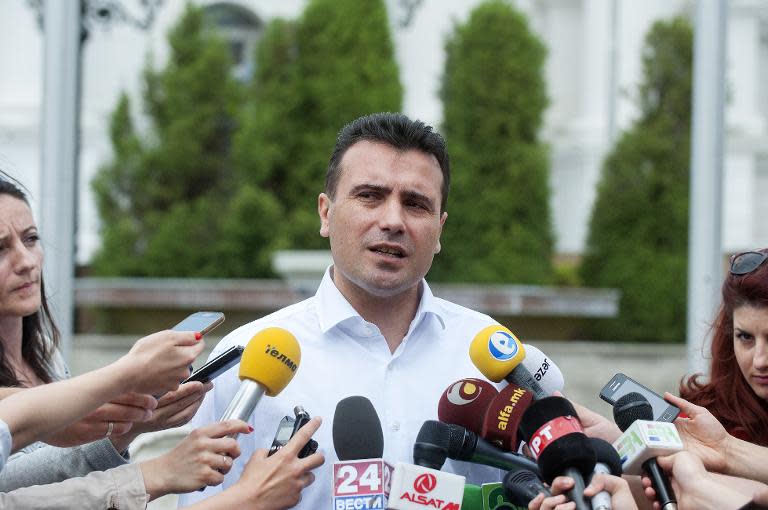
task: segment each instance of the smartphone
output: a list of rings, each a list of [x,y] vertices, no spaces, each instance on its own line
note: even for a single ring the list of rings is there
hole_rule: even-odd
[[[286,415],[279,424],[272,444],[268,453],[269,457],[281,449],[293,436],[303,426],[310,421],[310,415],[304,410],[302,406],[296,406],[294,409],[295,418]],[[316,452],[318,444],[314,439],[310,439],[308,443],[301,450],[298,455],[299,458],[304,458]]]
[[[212,330],[224,321],[225,317],[222,312],[206,311],[199,311],[191,314],[173,327],[172,329],[176,331],[189,331],[200,332],[203,336]]]
[[[600,398],[613,406],[621,397],[629,393],[635,392],[644,396],[652,406],[653,411],[654,421],[665,422],[673,422],[680,413],[680,409],[664,400],[661,396],[629,377],[621,373],[617,373],[611,379],[602,389],[599,394]]]
[[[207,382],[215,378],[229,369],[239,362],[244,350],[243,346],[233,346],[205,364],[200,368],[196,370],[187,378],[181,384],[193,381]]]

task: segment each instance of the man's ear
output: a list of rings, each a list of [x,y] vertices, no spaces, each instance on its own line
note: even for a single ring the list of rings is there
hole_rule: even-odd
[[[438,254],[441,250],[440,235],[441,237],[443,227],[447,218],[447,212],[443,212],[441,215],[440,224],[440,230],[439,230],[435,248],[434,254]]]
[[[320,230],[319,232],[322,237],[329,237],[329,216],[331,203],[331,199],[324,193],[320,193],[318,197],[318,213],[320,220]]]

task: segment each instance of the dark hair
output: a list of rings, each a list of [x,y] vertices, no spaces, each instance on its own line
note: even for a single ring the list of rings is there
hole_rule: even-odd
[[[431,127],[420,121],[415,121],[400,113],[391,113],[387,112],[367,115],[359,118],[345,125],[339,133],[327,170],[325,185],[325,193],[334,200],[337,185],[342,171],[340,164],[345,153],[351,146],[360,141],[367,141],[386,144],[401,151],[418,150],[435,156],[441,169],[443,180],[441,191],[441,212],[446,210],[447,201],[450,184],[450,164],[445,142],[442,136]]]
[[[731,433],[745,434],[750,437],[750,441],[768,447],[768,401],[757,396],[744,378],[736,361],[733,345],[733,310],[745,305],[761,308],[768,308],[768,263],[764,263],[753,271],[741,276],[728,274],[722,286],[722,302],[711,329],[712,335],[710,377],[709,384],[698,380],[704,375],[696,374],[686,381],[681,382],[680,392],[683,397],[709,410]],[[766,254],[768,249],[758,250]]]
[[[52,382],[53,378],[49,370],[49,362],[54,351],[59,345],[60,334],[51,314],[47,301],[42,273],[40,277],[41,307],[34,313],[22,318],[22,357],[38,377],[45,383]],[[20,184],[4,172],[0,172],[0,196],[7,195],[22,201],[29,206],[29,202]],[[4,351],[4,345],[0,341],[0,386],[6,387],[21,386],[21,383],[8,363]]]

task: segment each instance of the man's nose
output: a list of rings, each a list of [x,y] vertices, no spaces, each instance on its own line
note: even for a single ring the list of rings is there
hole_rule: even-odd
[[[404,230],[404,211],[402,205],[396,200],[387,200],[382,207],[381,214],[379,221],[380,227],[384,230],[398,232]]]

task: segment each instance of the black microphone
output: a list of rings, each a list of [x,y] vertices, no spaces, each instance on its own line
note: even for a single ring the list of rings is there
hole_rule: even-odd
[[[362,396],[350,396],[338,402],[334,414],[332,432],[333,443],[338,459],[342,461],[375,458],[382,457],[384,447],[383,442],[383,434],[380,419],[370,400]]]
[[[652,406],[642,394],[635,392],[631,392],[618,399],[613,408],[614,419],[616,423],[623,432],[637,420],[654,421]],[[642,463],[642,467],[650,478],[662,510],[677,510],[676,498],[668,478],[656,461],[656,457],[652,457]]]
[[[589,476],[593,470],[596,462],[596,454],[583,430],[577,414],[571,403],[563,397],[548,397],[532,403],[524,413],[520,425],[520,433],[537,459],[539,469],[543,480],[550,484],[557,476],[564,475],[571,477],[574,481],[574,486],[568,493],[570,500],[575,503],[577,510],[590,510],[583,495],[585,477]]]
[[[333,463],[333,508],[386,508],[389,488],[385,481],[391,480],[393,467],[381,458],[384,450],[383,434],[379,418],[371,402],[364,396],[352,396],[339,401],[334,412],[332,433],[334,448],[340,462]]]
[[[437,421],[429,420],[424,422],[418,434],[414,448],[414,457],[417,449],[433,451],[433,457],[439,460],[438,454],[444,450],[447,458],[485,465],[507,470],[527,469],[538,473],[538,467],[535,462],[522,455],[502,450],[493,445],[473,432],[461,426],[453,424],[447,424]]]
[[[537,473],[524,469],[507,472],[503,479],[502,484],[505,497],[512,504],[520,507],[527,508],[530,501],[536,497],[539,493],[544,493],[547,497],[552,494],[539,477]]]
[[[621,476],[622,472],[622,464],[621,459],[618,453],[611,444],[604,440],[597,438],[588,438],[596,454],[596,464],[590,480],[597,474],[608,474],[616,476]],[[611,501],[611,495],[606,491],[601,491],[591,498],[592,510],[611,510],[612,506]]]

